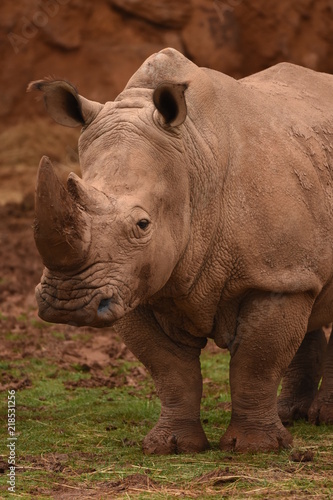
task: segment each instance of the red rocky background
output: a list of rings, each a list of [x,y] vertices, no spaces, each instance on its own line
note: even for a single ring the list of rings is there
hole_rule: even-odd
[[[36,106],[33,99],[24,95],[28,81],[51,74],[69,79],[78,85],[80,92],[91,99],[112,100],[122,89],[129,78],[147,56],[167,46],[175,47],[199,65],[213,68],[238,78],[263,69],[279,61],[289,61],[321,71],[333,72],[333,0],[278,0],[117,0],[11,0],[2,0],[0,7],[0,37],[1,59],[0,106],[1,127],[41,114],[41,107]]]

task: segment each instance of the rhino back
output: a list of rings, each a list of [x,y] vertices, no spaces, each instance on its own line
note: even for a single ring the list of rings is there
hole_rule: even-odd
[[[227,172],[219,192],[223,199],[223,226],[221,237],[228,249],[234,263],[228,273],[238,279],[229,279],[224,291],[229,290],[230,294],[238,294],[241,289],[245,290],[249,287],[294,292],[312,289],[317,294],[332,275],[333,225],[333,99],[333,77],[289,64],[280,64],[258,74],[233,83],[226,89],[224,75],[205,69],[215,87],[217,98],[215,113],[219,116],[229,134],[228,165],[219,167]]]

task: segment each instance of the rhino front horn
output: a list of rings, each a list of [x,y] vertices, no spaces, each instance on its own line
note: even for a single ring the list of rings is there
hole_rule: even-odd
[[[53,270],[68,270],[78,267],[84,263],[87,258],[91,239],[90,222],[90,216],[76,203],[58,178],[48,157],[44,156],[41,160],[38,172],[35,199],[35,212],[34,235],[37,248],[46,267]]]

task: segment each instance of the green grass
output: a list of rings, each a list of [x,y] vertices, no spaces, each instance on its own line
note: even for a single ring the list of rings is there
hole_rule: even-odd
[[[218,447],[219,440],[230,419],[230,411],[224,411],[229,400],[228,367],[229,357],[226,353],[216,354],[203,353],[202,366],[205,384],[202,405],[202,420],[212,447],[209,451],[198,455],[144,456],[141,450],[141,441],[158,418],[160,407],[158,399],[152,394],[153,388],[150,378],[140,381],[138,388],[123,386],[113,388],[101,387],[92,388],[74,387],[69,384],[92,376],[78,367],[65,370],[47,360],[27,359],[0,363],[0,369],[15,375],[22,373],[30,379],[31,387],[16,392],[17,439],[16,446],[17,465],[16,496],[7,494],[6,474],[0,474],[0,494],[4,498],[89,498],[118,498],[142,499],[195,498],[201,499],[242,498],[333,498],[332,464],[333,460],[333,427],[314,427],[305,422],[298,423],[292,428],[295,449],[299,452],[313,451],[313,460],[309,462],[293,461],[290,449],[279,453],[239,454],[221,452]],[[108,372],[118,371],[119,376],[129,374],[137,362],[120,362]],[[7,393],[1,393],[0,422],[6,422],[7,404]],[[8,436],[6,426],[2,424],[0,440],[5,444]],[[0,460],[7,462],[7,451],[4,445]],[[147,487],[147,477],[151,482]]]

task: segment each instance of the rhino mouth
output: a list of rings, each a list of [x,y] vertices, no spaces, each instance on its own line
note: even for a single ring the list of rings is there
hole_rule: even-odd
[[[38,313],[40,318],[48,322],[70,324],[76,326],[89,326],[100,328],[107,326],[111,326],[118,320],[130,311],[136,307],[136,303],[131,303],[127,293],[109,285],[93,289],[87,287],[87,289],[80,289],[58,288],[51,284],[44,278],[35,290],[38,307]]]

